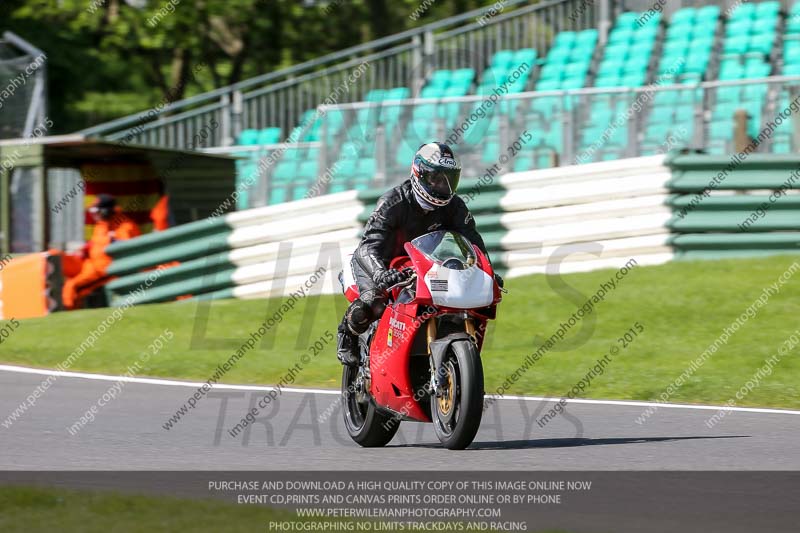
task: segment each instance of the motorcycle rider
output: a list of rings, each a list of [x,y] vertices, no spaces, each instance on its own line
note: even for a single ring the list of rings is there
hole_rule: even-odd
[[[377,205],[366,224],[363,236],[353,255],[351,267],[360,294],[348,308],[338,328],[337,356],[343,364],[355,366],[359,363],[358,336],[367,330],[371,323],[380,318],[387,304],[386,289],[405,280],[405,274],[388,266],[392,259],[405,253],[403,244],[419,236],[440,229],[461,233],[488,257],[485,245],[475,226],[475,221],[464,201],[455,194],[460,179],[461,167],[451,148],[444,143],[432,142],[420,146],[413,159],[410,178],[387,192],[378,200]],[[497,282],[502,286],[502,278],[496,275]]]

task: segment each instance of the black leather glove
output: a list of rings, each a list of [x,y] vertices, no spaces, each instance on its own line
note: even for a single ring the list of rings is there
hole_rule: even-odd
[[[494,276],[494,278],[500,288],[504,288],[504,281],[502,277],[500,275],[495,273]]]
[[[406,280],[407,278],[406,274],[395,269],[389,269],[377,272],[376,272],[373,279],[378,286],[385,290],[393,286]]]

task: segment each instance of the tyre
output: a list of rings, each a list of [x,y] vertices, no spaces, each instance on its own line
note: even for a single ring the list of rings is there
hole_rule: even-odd
[[[378,412],[367,391],[359,373],[360,369],[344,365],[342,379],[342,409],[345,425],[349,435],[355,442],[363,447],[382,447],[390,442],[398,430],[400,421],[393,417]]]
[[[433,424],[437,437],[446,448],[454,450],[464,449],[472,443],[480,426],[483,411],[484,389],[484,380],[481,359],[475,346],[471,341],[462,340],[451,343],[443,363],[443,369],[446,375],[445,380],[446,384],[440,395],[431,395],[431,408]]]

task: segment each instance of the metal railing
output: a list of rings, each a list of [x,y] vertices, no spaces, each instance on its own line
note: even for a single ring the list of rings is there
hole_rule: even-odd
[[[232,85],[89,128],[79,132],[86,135],[173,148],[186,148],[184,143],[204,124],[217,119],[221,125],[214,142],[221,146],[232,145],[242,129],[280,127],[285,138],[297,126],[303,113],[322,104],[355,102],[362,100],[371,89],[381,88],[408,87],[415,95],[431,71],[437,68],[448,68],[456,64],[482,71],[493,52],[502,48],[536,47],[542,53],[558,30],[608,27],[610,0],[549,0],[531,4],[529,0],[507,0],[499,14],[492,15],[494,6],[489,6],[344,50],[292,67],[260,76]]]

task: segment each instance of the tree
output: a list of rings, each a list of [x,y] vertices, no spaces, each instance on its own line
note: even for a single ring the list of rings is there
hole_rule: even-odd
[[[422,4],[417,0],[333,0],[329,2],[289,0],[8,0],[0,5],[0,20],[10,21],[11,29],[44,50],[48,56],[50,115],[56,132],[65,133],[120,116],[144,110],[165,98],[174,100],[298,63],[481,5],[477,0],[440,0],[429,5],[417,21],[408,16]]]

